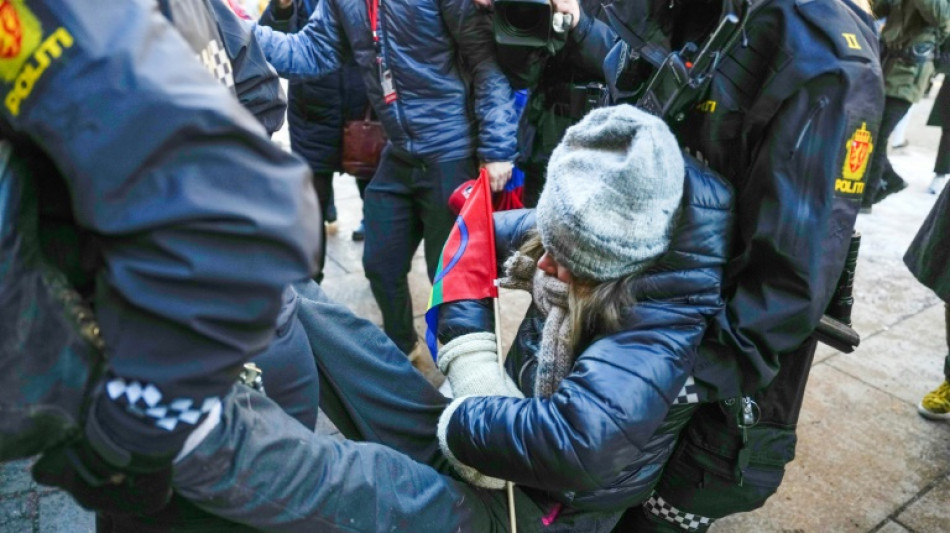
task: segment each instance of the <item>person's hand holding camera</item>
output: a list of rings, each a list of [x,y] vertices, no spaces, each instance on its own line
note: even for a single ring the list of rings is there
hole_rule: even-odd
[[[571,15],[571,29],[576,27],[580,19],[580,7],[577,0],[551,0],[551,2],[555,12]]]
[[[571,24],[571,29],[575,28],[579,22],[580,14],[580,7],[577,0],[550,0],[554,10],[554,12],[572,15]],[[491,8],[493,0],[473,0],[475,4],[483,8]],[[281,2],[286,0],[276,0]],[[290,0],[287,0],[289,5]]]

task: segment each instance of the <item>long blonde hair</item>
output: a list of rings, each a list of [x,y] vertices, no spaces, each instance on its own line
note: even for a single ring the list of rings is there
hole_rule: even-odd
[[[636,275],[632,274],[621,278],[600,282],[573,276],[569,287],[568,300],[568,319],[570,323],[570,338],[564,340],[576,355],[598,336],[616,332],[621,329],[624,313],[635,301],[631,285],[636,279]],[[536,230],[532,230],[520,248],[520,253],[531,258],[536,262],[545,252],[540,236]]]

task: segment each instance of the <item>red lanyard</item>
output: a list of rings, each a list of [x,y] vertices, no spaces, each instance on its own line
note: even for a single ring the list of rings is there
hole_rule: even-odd
[[[366,0],[367,7],[373,38],[376,44],[379,40],[377,31],[380,7],[380,0]]]

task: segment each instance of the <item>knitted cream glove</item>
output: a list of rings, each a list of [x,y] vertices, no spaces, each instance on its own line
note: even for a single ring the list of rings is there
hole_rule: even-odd
[[[437,427],[437,435],[440,447],[444,455],[455,470],[463,480],[472,485],[483,488],[493,490],[501,490],[505,488],[505,480],[484,475],[474,468],[466,465],[457,459],[450,449],[447,442],[447,432],[450,420],[456,410],[467,397],[460,397],[453,400],[446,408],[441,415]]]
[[[524,398],[517,386],[498,364],[497,359],[495,334],[487,332],[477,332],[461,336],[444,345],[438,352],[438,368],[445,374],[451,385],[453,396],[457,398],[468,396],[506,396]]]
[[[438,364],[441,371],[446,375],[455,398],[443,412],[438,423],[437,434],[440,446],[445,456],[463,479],[473,485],[487,489],[500,490],[506,486],[504,480],[483,475],[478,470],[462,463],[454,456],[447,443],[447,430],[453,413],[466,398],[472,396],[505,396],[523,398],[523,394],[498,364],[497,359],[495,334],[486,332],[478,332],[461,336],[444,345],[439,351]]]

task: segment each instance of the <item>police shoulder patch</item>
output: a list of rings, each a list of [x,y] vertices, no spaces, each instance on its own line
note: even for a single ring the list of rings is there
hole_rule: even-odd
[[[836,179],[835,186],[835,192],[850,197],[856,197],[860,198],[864,191],[865,185],[864,178],[870,156],[874,149],[871,132],[867,128],[867,122],[862,122],[860,127],[856,128],[846,142],[844,149],[844,160],[841,172],[841,176]]]
[[[5,90],[3,101],[5,110],[15,117],[20,114],[21,105],[31,94],[36,84],[51,65],[62,57],[64,50],[73,46],[74,42],[72,35],[65,27],[44,28],[38,16],[27,5],[26,0],[0,0],[0,84]]]
[[[0,0],[0,79],[8,83],[12,83],[28,59],[40,44],[41,36],[41,24],[35,15],[27,8],[22,0]]]

